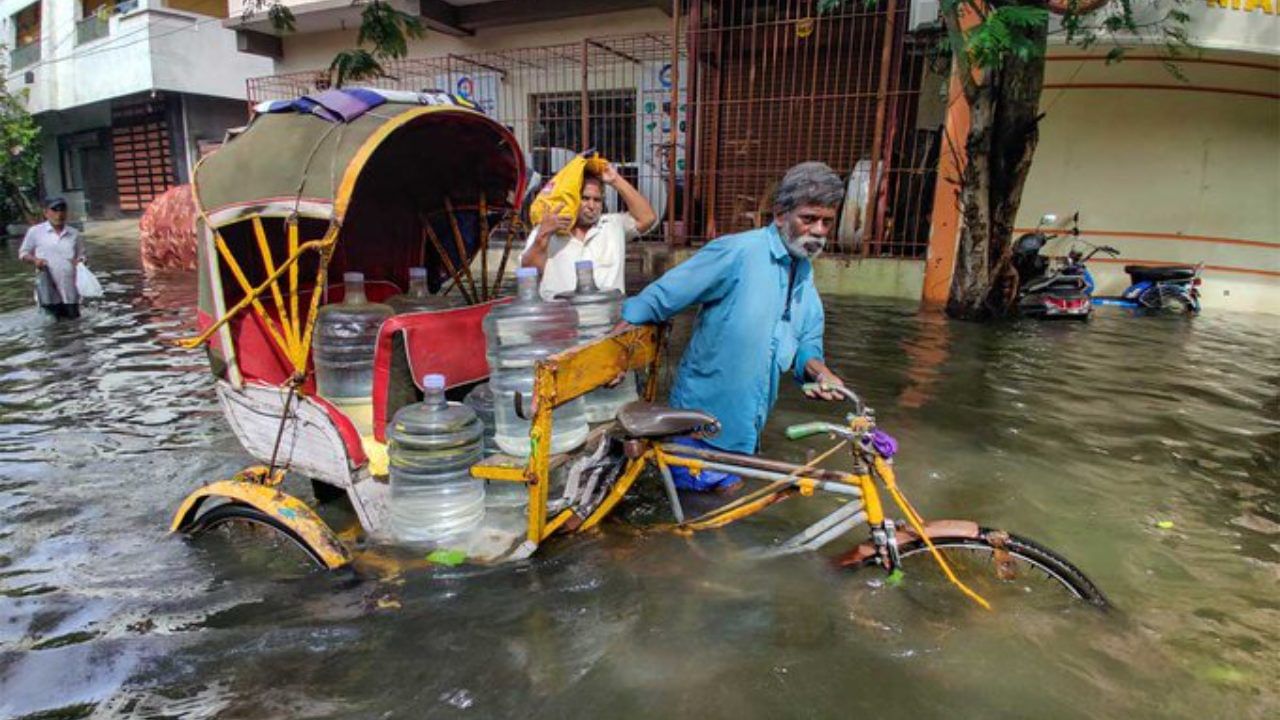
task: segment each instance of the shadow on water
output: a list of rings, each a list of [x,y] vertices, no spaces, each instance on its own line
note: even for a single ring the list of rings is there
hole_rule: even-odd
[[[1118,606],[1106,616],[1079,607],[1036,608],[1007,599],[989,614],[947,591],[921,595],[831,570],[822,557],[753,562],[745,551],[780,539],[822,510],[821,500],[793,501],[729,529],[692,538],[649,533],[617,522],[595,535],[555,542],[531,562],[506,568],[319,574],[255,537],[188,543],[164,535],[169,513],[190,488],[238,469],[245,460],[217,410],[202,355],[167,346],[193,324],[194,279],[185,275],[144,277],[129,243],[90,243],[107,295],[78,322],[56,324],[41,317],[30,304],[30,279],[11,244],[0,263],[0,618],[0,716],[139,718],[184,717],[850,717],[872,713],[932,717],[1274,716],[1280,706],[1274,679],[1280,660],[1280,478],[1280,354],[1277,318],[1212,313],[1190,320],[1101,314],[1087,325],[963,325],[886,302],[828,301],[828,359],[879,411],[880,422],[903,442],[898,472],[912,500],[929,517],[970,517],[1019,531],[1062,551],[1091,574]],[[766,453],[796,459],[825,443],[788,444],[779,432],[786,424],[836,411],[806,402],[788,385],[765,439]]]

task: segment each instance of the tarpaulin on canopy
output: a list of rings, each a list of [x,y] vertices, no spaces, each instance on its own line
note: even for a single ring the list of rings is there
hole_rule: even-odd
[[[356,178],[366,161],[381,172],[407,172],[409,177],[383,178],[405,185],[404,195],[444,197],[453,188],[465,188],[467,196],[483,193],[495,202],[515,201],[511,195],[522,180],[523,158],[508,130],[463,101],[443,93],[418,93],[357,91],[343,97],[324,93],[288,102],[264,104],[248,129],[201,162],[195,176],[198,204],[217,227],[276,206],[263,214],[282,216],[284,205],[296,206],[299,216],[328,218],[336,204],[340,221]]]

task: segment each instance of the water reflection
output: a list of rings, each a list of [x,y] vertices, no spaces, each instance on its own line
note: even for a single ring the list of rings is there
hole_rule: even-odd
[[[820,501],[789,501],[755,520],[695,538],[656,534],[615,523],[601,533],[554,544],[531,563],[494,569],[318,574],[254,541],[190,544],[164,535],[169,513],[192,487],[238,469],[245,460],[217,411],[201,353],[176,351],[167,343],[194,323],[195,282],[184,274],[145,276],[130,245],[95,243],[92,256],[108,295],[75,323],[48,322],[31,306],[29,275],[8,250],[0,262],[0,617],[0,717],[59,710],[67,717],[439,717],[586,716],[834,717],[879,714],[1023,717],[1208,716],[1270,717],[1280,708],[1273,676],[1280,665],[1280,477],[1280,325],[1274,317],[1210,314],[1191,320],[1101,314],[1089,324],[982,327],[952,323],[909,306],[859,301],[829,301],[828,361],[858,388],[904,445],[898,473],[913,500],[928,517],[969,517],[999,523],[1060,549],[1090,573],[1119,607],[1115,614],[1005,606],[990,614],[955,596],[919,597],[832,570],[818,557],[754,563],[744,551],[777,540],[823,511]],[[834,410],[805,402],[789,385],[764,439],[766,452],[796,459],[825,445],[788,443],[779,428]],[[643,499],[630,509],[636,518],[654,515]]]

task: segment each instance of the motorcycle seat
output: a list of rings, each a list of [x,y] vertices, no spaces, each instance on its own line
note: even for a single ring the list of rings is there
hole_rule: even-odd
[[[1081,276],[1056,274],[1050,276],[1034,279],[1025,286],[1023,292],[1028,293],[1039,292],[1051,288],[1058,290],[1074,290],[1083,289],[1085,284]]]
[[[1181,265],[1161,266],[1126,265],[1123,270],[1132,277],[1134,282],[1149,281],[1154,282],[1188,280],[1192,279],[1196,273],[1196,268],[1192,266]]]

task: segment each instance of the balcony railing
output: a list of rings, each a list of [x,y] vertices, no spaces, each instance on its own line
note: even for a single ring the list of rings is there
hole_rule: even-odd
[[[76,27],[76,44],[80,45],[109,36],[110,31],[109,21],[105,14],[101,15],[95,13],[78,21]]]
[[[15,71],[33,64],[41,59],[41,48],[39,40],[14,48],[10,53],[10,71]]]

